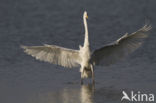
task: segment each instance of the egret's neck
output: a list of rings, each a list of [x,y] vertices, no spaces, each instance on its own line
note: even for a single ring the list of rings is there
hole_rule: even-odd
[[[85,17],[83,17],[85,30],[85,35],[84,46],[89,46],[88,33],[88,28],[87,21]]]

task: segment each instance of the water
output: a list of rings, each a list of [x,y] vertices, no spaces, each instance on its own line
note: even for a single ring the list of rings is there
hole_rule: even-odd
[[[3,103],[106,103],[119,103],[122,96],[122,90],[129,91],[133,90],[148,93],[156,93],[156,52],[155,54],[156,49],[155,32],[156,19],[155,8],[156,2],[151,0],[134,1],[126,0],[98,0],[100,1],[92,0],[52,0],[13,0],[15,1],[7,0],[1,0],[0,3],[0,102]],[[144,25],[145,21],[151,23],[153,28],[145,42],[144,45],[126,59],[126,61],[107,67],[95,67],[95,78],[96,82],[94,86],[90,84],[90,80],[86,80],[84,85],[80,86],[80,74],[78,68],[72,69],[68,69],[51,64],[38,61],[30,56],[26,55],[20,47],[20,45],[34,45],[53,44],[69,48],[78,49],[79,45],[83,44],[84,31],[82,17],[83,11],[87,9],[89,18],[88,21],[90,43],[93,50],[113,41],[120,37],[126,32],[130,33],[135,31]]]

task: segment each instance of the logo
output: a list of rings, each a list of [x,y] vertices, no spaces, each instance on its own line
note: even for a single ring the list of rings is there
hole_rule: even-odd
[[[130,101],[134,102],[132,101],[139,102],[144,102],[142,101],[149,102],[153,102],[154,100],[154,94],[150,93],[151,94],[142,93],[139,91],[137,92],[131,91],[129,96],[125,91],[122,91],[123,97],[122,95],[121,101],[125,100]]]

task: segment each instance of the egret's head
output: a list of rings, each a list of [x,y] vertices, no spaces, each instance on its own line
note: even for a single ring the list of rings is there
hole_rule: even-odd
[[[83,15],[84,18],[88,19],[88,16],[86,10]]]

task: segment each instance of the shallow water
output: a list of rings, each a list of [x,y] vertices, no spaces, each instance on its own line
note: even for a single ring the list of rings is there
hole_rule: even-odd
[[[152,93],[156,94],[156,45],[156,34],[155,36],[156,16],[155,12],[156,6],[156,2],[151,0],[134,1],[126,0],[98,0],[100,1],[92,0],[54,0],[6,0],[1,0],[0,3],[0,103],[119,103],[121,99],[123,89],[127,92],[134,91],[139,91],[142,93]],[[92,50],[93,50],[113,41],[120,37],[126,32],[131,33],[143,26],[145,22],[152,24],[153,28],[145,42],[144,45],[131,55],[124,61],[108,67],[95,67],[95,78],[96,82],[94,86],[90,84],[91,80],[85,80],[85,84],[81,86],[80,83],[80,77],[79,68],[68,69],[51,64],[38,61],[30,56],[26,55],[20,47],[20,45],[34,45],[53,44],[69,48],[78,49],[79,45],[83,44],[84,31],[82,17],[83,11],[87,9],[89,18],[88,23],[90,43]]]

